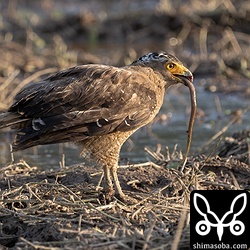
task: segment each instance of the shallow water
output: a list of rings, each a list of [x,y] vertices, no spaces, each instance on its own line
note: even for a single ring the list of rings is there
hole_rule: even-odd
[[[165,101],[160,113],[168,117],[167,121],[153,124],[151,129],[143,128],[138,131],[124,144],[121,154],[121,159],[133,163],[146,161],[149,156],[144,149],[145,145],[154,150],[157,144],[161,144],[163,148],[167,146],[172,150],[177,143],[179,148],[185,153],[187,136],[186,132],[189,117],[188,110],[190,106],[190,101],[188,89],[181,85],[178,89],[173,89],[166,94]],[[250,101],[242,99],[239,95],[209,93],[204,91],[202,87],[197,87],[197,92],[198,106],[204,113],[204,117],[196,120],[193,137],[191,153],[196,152],[198,148],[202,147],[210,138],[229,122],[230,118],[230,112],[239,109],[243,109],[250,105]],[[89,11],[100,18],[120,16],[132,11],[143,13],[151,12],[159,1],[151,0],[144,1],[142,6],[141,1],[116,1],[112,0],[106,1],[80,1],[77,0],[73,1],[65,1],[65,5],[60,1],[53,1],[54,10],[53,15],[66,14],[74,14],[80,12]],[[65,154],[66,165],[78,163],[82,161],[79,157],[79,150],[73,145],[65,144],[63,145],[58,145],[40,146],[22,151],[14,154],[16,161],[22,158],[32,166],[36,165],[48,168],[58,168],[63,154]],[[10,133],[0,131],[0,167],[10,162],[10,145],[13,135]],[[46,20],[46,16],[50,13],[40,9],[40,1],[33,1],[28,4],[20,4],[18,9],[24,16],[30,13],[41,17],[41,20]],[[249,128],[250,120],[249,112],[244,115],[241,123],[232,125],[225,135],[229,135],[240,130]],[[113,43],[108,49],[99,44],[88,49],[93,49],[96,54],[105,56],[106,53],[114,53],[115,50],[122,51],[123,47],[116,47]],[[156,44],[148,45],[144,48],[149,48],[153,51],[159,49]],[[68,45],[70,47],[77,48],[80,50],[87,45],[82,44],[80,49],[76,43]],[[221,114],[217,109],[216,99],[219,100],[221,107]],[[195,85],[199,86],[200,79],[195,78]],[[133,46],[144,46],[135,43]],[[162,48],[165,48],[163,40]]]
[[[163,154],[165,146],[169,146],[170,152],[177,143],[179,148],[185,153],[187,136],[186,132],[189,116],[188,111],[190,104],[189,92],[187,88],[180,86],[179,88],[173,89],[166,94],[164,104],[160,112],[168,117],[167,121],[159,122],[152,125],[151,129],[147,127],[142,128],[133,135],[123,146],[121,154],[122,163],[130,163],[143,162],[147,161],[150,157],[144,149],[145,145],[155,150],[157,144],[162,144]],[[230,112],[239,109],[243,109],[249,106],[250,102],[241,98],[240,96],[228,94],[218,94],[205,92],[202,87],[197,87],[197,92],[198,108],[202,110],[205,114],[203,118],[198,118],[195,123],[194,133],[193,137],[191,153],[195,153],[196,150],[201,147],[216,133],[230,121]],[[32,166],[37,166],[48,169],[52,169],[59,168],[63,153],[65,156],[65,161],[66,165],[70,165],[82,162],[84,159],[79,158],[79,150],[74,145],[66,144],[52,145],[40,146],[14,153],[15,160],[23,159]],[[0,131],[0,167],[10,162],[10,149],[9,144],[11,143],[13,135],[11,133]],[[240,130],[249,128],[250,120],[249,112],[244,115],[241,123],[233,124],[224,135],[229,135]],[[215,98],[219,100],[222,113],[218,114]],[[198,86],[199,79],[194,81]]]

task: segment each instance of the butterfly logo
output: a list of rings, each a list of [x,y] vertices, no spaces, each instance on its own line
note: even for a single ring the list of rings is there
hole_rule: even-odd
[[[247,203],[247,197],[246,193],[238,194],[233,200],[230,206],[230,210],[223,215],[221,219],[212,211],[211,212],[210,206],[206,198],[202,195],[195,192],[193,200],[194,206],[196,210],[203,218],[203,219],[196,223],[195,229],[198,234],[202,236],[208,235],[212,227],[217,228],[217,233],[219,241],[221,242],[225,227],[229,227],[231,233],[236,236],[243,234],[245,230],[245,226],[243,222],[236,218],[245,210]],[[242,201],[244,202],[240,209],[238,208]],[[235,206],[237,203],[237,207]],[[241,202],[240,200],[243,199]],[[199,207],[198,202],[200,205]]]

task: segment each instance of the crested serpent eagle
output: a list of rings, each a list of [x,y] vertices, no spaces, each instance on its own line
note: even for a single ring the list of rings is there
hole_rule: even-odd
[[[13,151],[21,150],[38,145],[66,142],[75,142],[81,149],[81,155],[95,162],[104,169],[104,190],[106,194],[115,194],[122,199],[126,198],[121,188],[117,174],[118,161],[120,150],[123,144],[136,130],[152,121],[162,106],[166,90],[173,85],[180,83],[186,85],[186,81],[193,82],[193,75],[176,57],[165,52],[146,54],[128,66],[120,67],[92,64],[73,67],[59,72],[41,81],[28,84],[15,96],[12,104],[7,111],[0,114],[0,128],[11,126],[16,132],[13,144]]]

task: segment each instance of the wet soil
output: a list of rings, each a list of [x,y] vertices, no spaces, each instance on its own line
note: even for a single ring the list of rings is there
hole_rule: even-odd
[[[249,152],[249,131],[240,134],[234,135],[225,141],[219,156],[211,157],[200,155],[189,157],[185,169],[181,172],[182,155],[180,151],[175,151],[170,154],[163,152],[151,152],[155,157],[154,161],[131,165],[120,166],[118,171],[122,188],[127,195],[136,200],[132,202],[124,203],[115,198],[110,203],[105,204],[99,199],[101,192],[100,182],[102,175],[102,170],[84,164],[63,167],[56,171],[42,171],[36,167],[30,166],[24,161],[10,164],[0,170],[0,186],[1,190],[0,209],[0,223],[1,227],[0,240],[0,245],[13,249],[45,249],[49,248],[64,249],[151,249],[159,247],[170,249],[171,244],[177,244],[179,249],[189,249],[189,198],[192,190],[236,190],[241,189],[250,190],[250,175]],[[176,241],[179,229],[181,237]],[[182,227],[177,226],[184,221]],[[227,151],[227,157],[222,157]],[[228,158],[229,151],[232,152]]]

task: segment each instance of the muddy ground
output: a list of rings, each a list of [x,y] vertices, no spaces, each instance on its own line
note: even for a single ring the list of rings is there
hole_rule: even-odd
[[[195,189],[224,190],[236,190],[241,189],[250,190],[250,179],[249,150],[247,142],[250,132],[243,135],[245,136],[230,139],[230,143],[225,141],[223,151],[227,148],[227,153],[237,151],[236,155],[224,158],[218,156],[212,157],[201,155],[190,157],[182,173],[181,169],[181,153],[177,151],[173,152],[169,155],[163,152],[155,152],[155,161],[134,165],[120,166],[119,173],[121,184],[126,194],[136,199],[137,203],[125,204],[115,198],[108,204],[103,204],[100,199],[100,190],[99,185],[102,173],[99,169],[95,169],[86,165],[78,165],[62,168],[58,171],[41,171],[25,162],[19,162],[11,164],[1,169],[0,174],[1,201],[0,216],[1,227],[0,244],[13,249],[146,249],[169,249],[173,246],[177,249],[189,249],[189,206],[190,192]]]
[[[118,172],[124,192],[138,200],[132,204],[125,204],[115,198],[110,204],[103,204],[100,199],[100,189],[101,170],[87,165],[61,166],[60,170],[43,170],[24,161],[14,162],[0,167],[0,243],[3,249],[138,249],[189,249],[189,202],[190,192],[195,189],[249,189],[250,185],[249,147],[250,133],[246,126],[246,130],[223,139],[220,147],[208,145],[198,154],[189,157],[185,168],[181,172],[182,153],[176,150],[168,152],[165,144],[155,152],[151,151],[152,161],[134,165],[121,166]],[[19,89],[29,82],[62,69],[78,64],[91,63],[102,63],[116,65],[122,65],[130,63],[143,53],[161,48],[177,55],[202,81],[196,84],[212,92],[234,93],[241,96],[243,100],[248,100],[250,92],[249,81],[250,35],[250,8],[249,1],[191,1],[160,1],[145,12],[135,9],[131,10],[129,3],[124,14],[110,15],[100,11],[91,11],[86,8],[82,11],[74,13],[56,13],[58,1],[22,1],[1,1],[1,10],[0,52],[1,56],[0,73],[0,110],[6,109]],[[232,119],[239,122],[243,111],[238,111]],[[223,135],[223,131],[219,136],[211,139],[212,142]],[[249,115],[249,108],[246,108],[244,115]],[[69,1],[63,1],[66,7]]]

